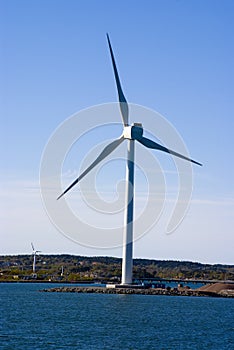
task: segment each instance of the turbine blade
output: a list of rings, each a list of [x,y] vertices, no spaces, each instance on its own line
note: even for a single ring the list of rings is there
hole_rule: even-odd
[[[129,114],[128,110],[128,106],[127,101],[122,90],[122,89],[118,73],[117,69],[113,52],[108,34],[107,33],[107,38],[110,52],[113,66],[116,83],[117,87],[119,100],[120,106],[120,108],[124,125],[127,126],[128,124],[128,116]]]
[[[35,251],[33,243],[31,241],[31,245],[34,252]]]
[[[99,163],[104,159],[111,153],[124,141],[124,137],[122,135],[119,139],[115,140],[105,147],[98,157],[96,159],[72,184],[57,198],[57,200],[59,199],[66,193],[74,186],[85,176]]]
[[[196,164],[200,166],[202,166],[202,164],[189,158],[182,155],[161,145],[147,138],[143,137],[140,137],[142,138],[137,139],[141,144],[147,147],[152,149],[156,149],[173,155],[178,157]]]

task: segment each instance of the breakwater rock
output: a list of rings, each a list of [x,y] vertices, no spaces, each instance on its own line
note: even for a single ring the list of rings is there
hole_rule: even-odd
[[[227,294],[210,293],[208,294],[205,292],[197,290],[193,290],[188,288],[164,288],[166,289],[160,288],[140,288],[126,287],[122,288],[120,287],[116,288],[96,287],[92,286],[84,287],[76,287],[64,286],[62,287],[57,287],[46,289],[41,290],[41,292],[55,292],[64,293],[62,292],[69,293],[88,293],[111,294],[127,294],[150,295],[156,295],[179,296],[200,296],[223,297],[231,297]]]
[[[209,284],[204,286],[197,289],[197,291],[206,295],[213,294],[225,297],[234,297],[234,283],[216,283],[212,284]]]

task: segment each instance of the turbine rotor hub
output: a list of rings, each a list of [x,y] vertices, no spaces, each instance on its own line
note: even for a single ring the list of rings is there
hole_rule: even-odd
[[[134,124],[126,126],[124,128],[123,134],[124,138],[132,140],[136,140],[141,138],[143,134],[143,128],[141,123],[134,123]]]

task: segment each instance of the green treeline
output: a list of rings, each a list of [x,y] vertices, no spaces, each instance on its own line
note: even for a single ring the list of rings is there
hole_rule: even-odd
[[[33,255],[9,255],[7,256],[0,256],[0,281],[29,280],[33,279],[48,281],[89,281],[93,280],[98,281],[120,281],[121,275],[121,258],[99,256],[95,257],[91,257],[68,255],[38,255],[36,261],[36,275],[33,276],[32,271]],[[195,262],[179,261],[167,261],[144,259],[134,259],[133,272],[133,278],[137,279],[156,278],[189,279],[201,279],[234,280],[234,265],[208,264],[203,264]]]

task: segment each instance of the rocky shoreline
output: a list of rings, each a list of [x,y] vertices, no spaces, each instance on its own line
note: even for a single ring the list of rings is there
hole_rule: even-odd
[[[126,294],[149,295],[156,295],[179,296],[186,296],[203,297],[201,296],[218,297],[233,298],[234,296],[233,290],[228,290],[226,289],[222,291],[218,292],[209,291],[196,289],[196,290],[191,289],[187,288],[139,288],[130,287],[124,288],[116,288],[96,287],[92,286],[84,287],[71,287],[65,286],[63,287],[57,287],[46,289],[41,290],[40,292],[55,292],[64,293],[62,292],[69,293],[83,293],[114,294]]]

